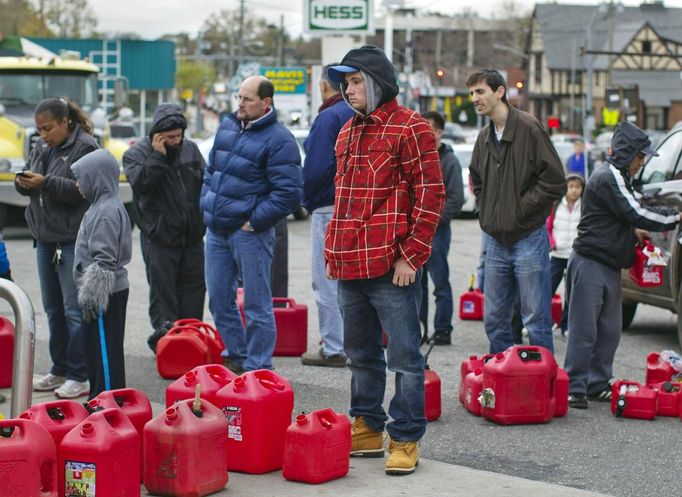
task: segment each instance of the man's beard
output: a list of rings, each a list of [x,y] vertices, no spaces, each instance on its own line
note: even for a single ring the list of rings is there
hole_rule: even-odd
[[[167,158],[171,161],[174,161],[179,154],[182,146],[182,142],[176,146],[165,145],[166,150],[166,154]]]

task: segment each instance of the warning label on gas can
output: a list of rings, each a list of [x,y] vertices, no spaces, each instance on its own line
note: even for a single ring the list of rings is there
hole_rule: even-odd
[[[241,408],[232,406],[227,406],[223,408],[223,412],[228,422],[228,432],[227,437],[230,439],[241,442],[243,440],[242,423],[242,415]]]
[[[465,301],[461,304],[463,304],[463,312],[469,314],[473,314],[475,310],[475,307],[474,302],[470,301]]]
[[[95,497],[96,493],[96,465],[93,463],[87,463],[72,461],[65,461],[65,497]]]

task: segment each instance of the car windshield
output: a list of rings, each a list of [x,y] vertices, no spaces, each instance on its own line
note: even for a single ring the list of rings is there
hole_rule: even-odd
[[[656,183],[672,179],[673,173],[676,169],[679,158],[678,150],[682,141],[682,129],[667,137],[657,150],[659,156],[652,156],[646,164],[641,173],[640,180],[642,184]]]
[[[135,127],[131,125],[110,124],[110,134],[112,138],[132,138],[138,136]]]
[[[0,73],[0,102],[7,108],[14,106],[26,106],[35,107],[43,98],[67,96],[77,102],[86,112],[90,112],[97,107],[97,80],[95,74],[87,72],[82,73],[70,72],[15,72],[10,71]]]

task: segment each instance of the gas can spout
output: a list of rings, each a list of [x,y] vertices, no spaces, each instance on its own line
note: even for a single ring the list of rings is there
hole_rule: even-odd
[[[192,411],[194,415],[200,418],[203,417],[203,413],[201,409],[201,399],[200,397],[201,385],[197,384],[195,388],[195,397],[192,406]]]

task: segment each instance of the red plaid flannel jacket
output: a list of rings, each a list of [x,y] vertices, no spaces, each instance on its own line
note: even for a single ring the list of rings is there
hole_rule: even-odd
[[[343,126],[336,143],[337,168],[334,213],[325,237],[325,255],[332,277],[345,280],[375,278],[387,273],[401,255],[414,270],[420,268],[430,256],[432,239],[436,230],[444,204],[445,195],[439,159],[431,126],[419,114],[400,105],[394,99],[382,105],[367,117],[356,116]]]

